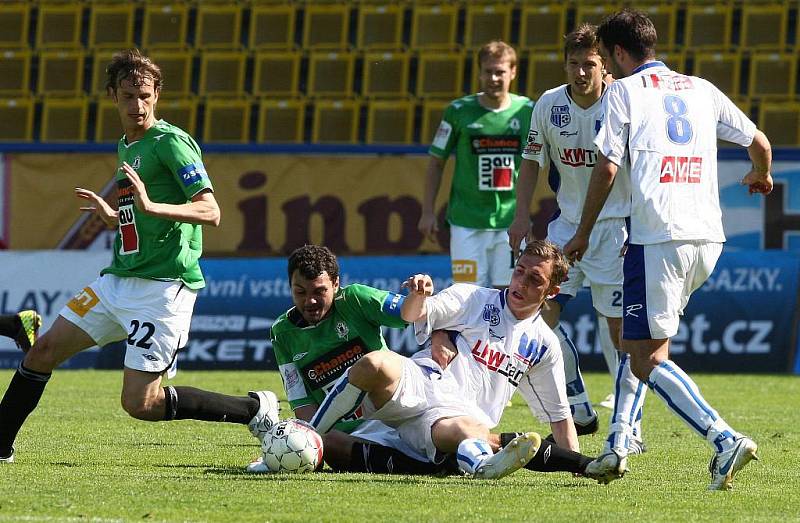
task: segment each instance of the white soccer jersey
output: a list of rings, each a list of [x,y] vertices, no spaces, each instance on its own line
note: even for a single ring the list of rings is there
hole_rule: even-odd
[[[522,157],[536,162],[544,169],[548,156],[559,173],[559,179],[553,188],[562,217],[574,224],[579,224],[592,170],[597,160],[597,150],[594,139],[602,123],[604,110],[603,103],[605,94],[589,108],[583,109],[571,99],[566,84],[545,92],[535,104],[527,141]],[[627,217],[630,213],[630,203],[629,178],[621,175],[615,182],[598,219]]]
[[[506,305],[506,292],[467,284],[456,284],[426,300],[427,317],[414,324],[418,343],[425,343],[433,330],[445,329],[459,332],[455,342],[459,353],[447,368],[461,388],[459,396],[465,404],[475,405],[487,416],[483,421],[491,427],[497,426],[508,401],[518,388],[534,415],[542,422],[554,422],[566,419],[571,415],[567,398],[562,356],[557,337],[539,315],[518,321]],[[427,349],[416,354],[411,359],[426,359],[431,355]]]
[[[641,66],[630,76],[614,82],[608,89],[604,122],[595,142],[601,153],[618,166],[628,164],[632,195],[631,218],[631,244],[652,244],[675,240],[702,240],[720,242],[725,241],[719,203],[717,169],[717,137],[748,147],[752,141],[757,127],[726,96],[706,80],[673,72],[660,62],[650,62]]]

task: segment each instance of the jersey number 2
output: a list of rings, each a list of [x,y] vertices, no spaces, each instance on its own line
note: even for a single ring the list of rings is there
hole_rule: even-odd
[[[674,95],[665,95],[663,98],[663,106],[665,111],[669,116],[667,119],[667,133],[670,140],[674,143],[682,145],[687,143],[691,140],[693,132],[690,121],[684,117],[687,113],[688,109],[684,100],[678,96]]]
[[[149,322],[140,322],[134,319],[135,320],[131,320],[131,330],[127,339],[127,344],[130,345],[149,350],[153,343],[149,341],[155,331],[155,326]],[[140,330],[146,331],[137,341],[136,337]]]

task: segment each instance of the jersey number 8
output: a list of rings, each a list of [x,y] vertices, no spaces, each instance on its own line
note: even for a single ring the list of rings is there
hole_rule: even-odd
[[[670,140],[674,143],[682,145],[688,143],[692,137],[692,131],[691,122],[683,116],[687,114],[688,109],[684,100],[678,96],[674,95],[665,95],[663,98],[663,104],[665,112],[670,116],[667,119],[667,133]]]

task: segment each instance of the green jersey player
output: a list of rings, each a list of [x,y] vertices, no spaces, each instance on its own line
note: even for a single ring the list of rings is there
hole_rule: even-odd
[[[109,226],[117,229],[112,261],[97,280],[83,289],[64,307],[48,332],[34,342],[36,325],[29,329],[28,343],[19,343],[26,353],[0,404],[0,463],[14,460],[14,441],[21,426],[38,403],[54,368],[75,354],[90,347],[125,340],[127,345],[122,392],[122,406],[131,416],[144,420],[198,419],[249,424],[254,436],[277,420],[278,400],[270,391],[254,392],[244,397],[231,397],[190,387],[161,387],[162,375],[175,368],[176,351],[186,343],[197,290],[205,286],[198,262],[202,249],[201,225],[218,226],[221,214],[197,144],[188,134],[154,116],[163,81],[159,67],[134,49],[115,54],[107,68],[107,90],[116,104],[125,134],[119,142],[117,172],[118,206],[116,210],[92,191],[76,187],[76,196],[89,202],[82,210],[95,213]],[[24,341],[19,335],[19,326],[32,316],[28,310],[13,317],[0,318],[0,333]]]

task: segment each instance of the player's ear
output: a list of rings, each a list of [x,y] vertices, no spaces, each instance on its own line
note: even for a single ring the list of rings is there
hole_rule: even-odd
[[[547,299],[553,299],[559,294],[560,290],[560,285],[552,285],[548,291]]]
[[[339,281],[340,283],[339,277],[338,275],[332,283],[334,292],[334,293],[338,291],[339,287]]]

